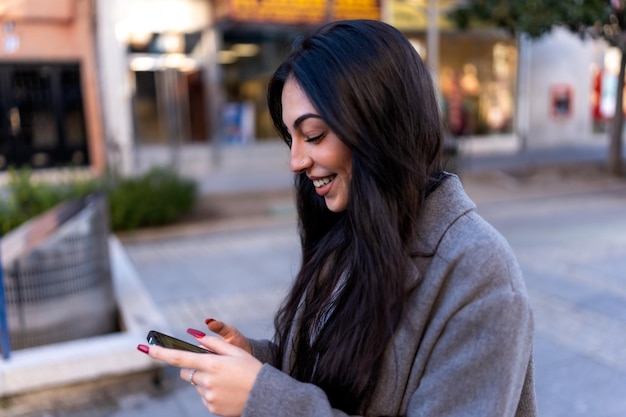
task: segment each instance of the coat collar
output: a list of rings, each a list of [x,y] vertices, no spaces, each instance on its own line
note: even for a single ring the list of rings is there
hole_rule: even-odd
[[[433,191],[426,199],[418,226],[417,231],[417,237],[413,253],[417,256],[433,256],[442,238],[451,225],[459,218],[468,212],[476,209],[476,205],[465,192],[458,176],[454,174],[448,174],[446,178]]]
[[[458,176],[454,174],[448,174],[430,194],[425,201],[417,229],[417,237],[412,250],[412,257],[414,261],[410,265],[410,269],[405,287],[408,291],[416,287],[421,280],[420,265],[426,260],[430,259],[436,252],[438,247],[446,232],[457,219],[469,212],[476,209],[476,205],[465,192]]]

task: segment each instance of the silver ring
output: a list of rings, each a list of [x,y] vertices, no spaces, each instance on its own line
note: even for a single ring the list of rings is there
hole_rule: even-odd
[[[189,382],[194,386],[196,385],[193,379],[194,376],[197,371],[196,369],[192,369],[189,376]]]

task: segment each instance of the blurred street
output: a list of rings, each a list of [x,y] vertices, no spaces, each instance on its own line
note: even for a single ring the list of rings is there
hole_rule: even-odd
[[[610,122],[622,111],[620,61],[626,50],[612,36],[626,31],[625,2],[575,2],[575,8],[546,3],[542,28],[557,24],[540,38],[531,37],[525,23],[536,24],[528,10],[466,30],[454,23],[449,12],[473,2],[387,0],[372,2],[337,0],[320,2],[246,1],[149,0],[0,0],[0,202],[14,203],[9,193],[10,167],[32,167],[35,183],[112,174],[115,179],[138,177],[156,167],[169,167],[197,184],[200,198],[192,211],[173,225],[110,235],[118,249],[110,264],[124,278],[122,296],[100,296],[100,300],[117,301],[118,310],[110,314],[122,331],[113,333],[135,339],[134,327],[163,323],[154,301],[175,336],[194,342],[184,331],[189,327],[204,330],[207,316],[229,322],[254,339],[273,335],[273,316],[300,264],[288,147],[277,139],[266,101],[267,80],[294,42],[320,23],[337,19],[378,19],[398,27],[425,60],[437,88],[442,119],[450,133],[449,170],[457,172],[479,212],[507,238],[521,263],[535,315],[535,364],[537,397],[540,417],[626,417],[626,177],[610,177],[605,170],[610,139],[620,128]],[[173,367],[156,368],[128,341],[115,338],[128,363],[100,339],[81,338],[73,350],[56,343],[44,355],[38,350],[22,362],[6,362],[0,386],[35,388],[0,397],[0,417],[182,417],[211,416],[188,381],[181,380]],[[43,312],[69,311],[73,329],[79,311],[60,301]],[[504,20],[517,26],[513,31],[495,30]],[[626,162],[625,128],[621,125],[621,153]],[[46,371],[63,384],[45,384]],[[598,39],[580,36],[603,27]],[[80,370],[81,378],[67,378],[69,368]],[[159,202],[183,200],[158,194]]]
[[[605,175],[602,147],[591,148],[581,146],[570,149],[494,156],[476,156],[464,161],[461,178],[468,193],[478,205],[478,211],[504,235],[512,246],[522,266],[535,316],[535,370],[539,415],[543,417],[622,417],[626,415],[626,233],[626,179]],[[237,158],[230,157],[231,165],[203,177],[203,196],[196,210],[179,224],[118,235],[152,299],[161,310],[175,336],[192,341],[185,331],[189,326],[205,330],[204,319],[211,317],[232,323],[251,338],[271,337],[273,315],[298,267],[299,251],[289,173],[279,161],[284,155],[254,160],[251,170],[242,170],[251,155],[242,154]],[[105,389],[91,396],[89,405],[70,410],[51,410],[26,415],[32,417],[121,417],[210,416],[191,385],[179,378],[177,369],[166,367],[160,384],[157,388],[145,379],[136,380],[132,389]],[[246,189],[251,180],[264,180]],[[227,185],[232,192],[218,191]]]
[[[544,417],[624,417],[626,409],[626,255],[626,181],[603,175],[597,163],[581,162],[550,168],[546,167],[510,173],[502,170],[471,172],[462,176],[467,191],[478,204],[480,213],[506,236],[513,247],[523,268],[536,319],[535,358],[537,395],[540,415]],[[270,337],[272,333],[272,316],[298,265],[298,249],[293,210],[288,210],[292,195],[285,193],[258,193],[251,201],[241,197],[214,201],[214,205],[225,204],[248,206],[249,215],[219,222],[205,221],[187,228],[138,233],[121,238],[153,298],[179,337],[189,340],[185,332],[186,327],[204,328],[204,318],[214,317],[234,324],[250,337]],[[126,400],[118,411],[107,415],[118,417],[207,415],[194,389],[171,372],[172,379],[169,394],[159,398],[137,396]],[[265,208],[259,216],[252,215],[254,207]]]

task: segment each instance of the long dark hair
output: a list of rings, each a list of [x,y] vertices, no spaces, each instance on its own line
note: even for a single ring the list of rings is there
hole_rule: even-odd
[[[281,362],[292,348],[294,360],[289,369],[291,375],[302,381],[314,383],[325,391],[333,407],[352,413],[365,410],[380,372],[383,355],[403,313],[405,301],[405,281],[410,260],[410,249],[416,238],[416,226],[430,181],[441,169],[442,132],[439,110],[431,77],[418,54],[408,40],[396,29],[380,21],[356,20],[329,23],[297,41],[291,54],[275,72],[268,85],[268,104],[275,128],[289,146],[291,139],[282,119],[281,97],[285,82],[290,76],[295,79],[329,127],[352,151],[352,168],[347,209],[339,213],[330,212],[304,174],[296,174],[297,205],[302,253],[302,264],[291,291],[275,318],[276,337]],[[289,339],[294,324],[298,330],[294,341]]]

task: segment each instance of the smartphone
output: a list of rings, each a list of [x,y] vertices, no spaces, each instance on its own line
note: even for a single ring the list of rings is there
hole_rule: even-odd
[[[154,330],[150,330],[147,336],[147,340],[149,344],[154,345],[158,345],[167,348],[189,351],[197,353],[214,353],[207,349],[203,348],[173,337]]]

